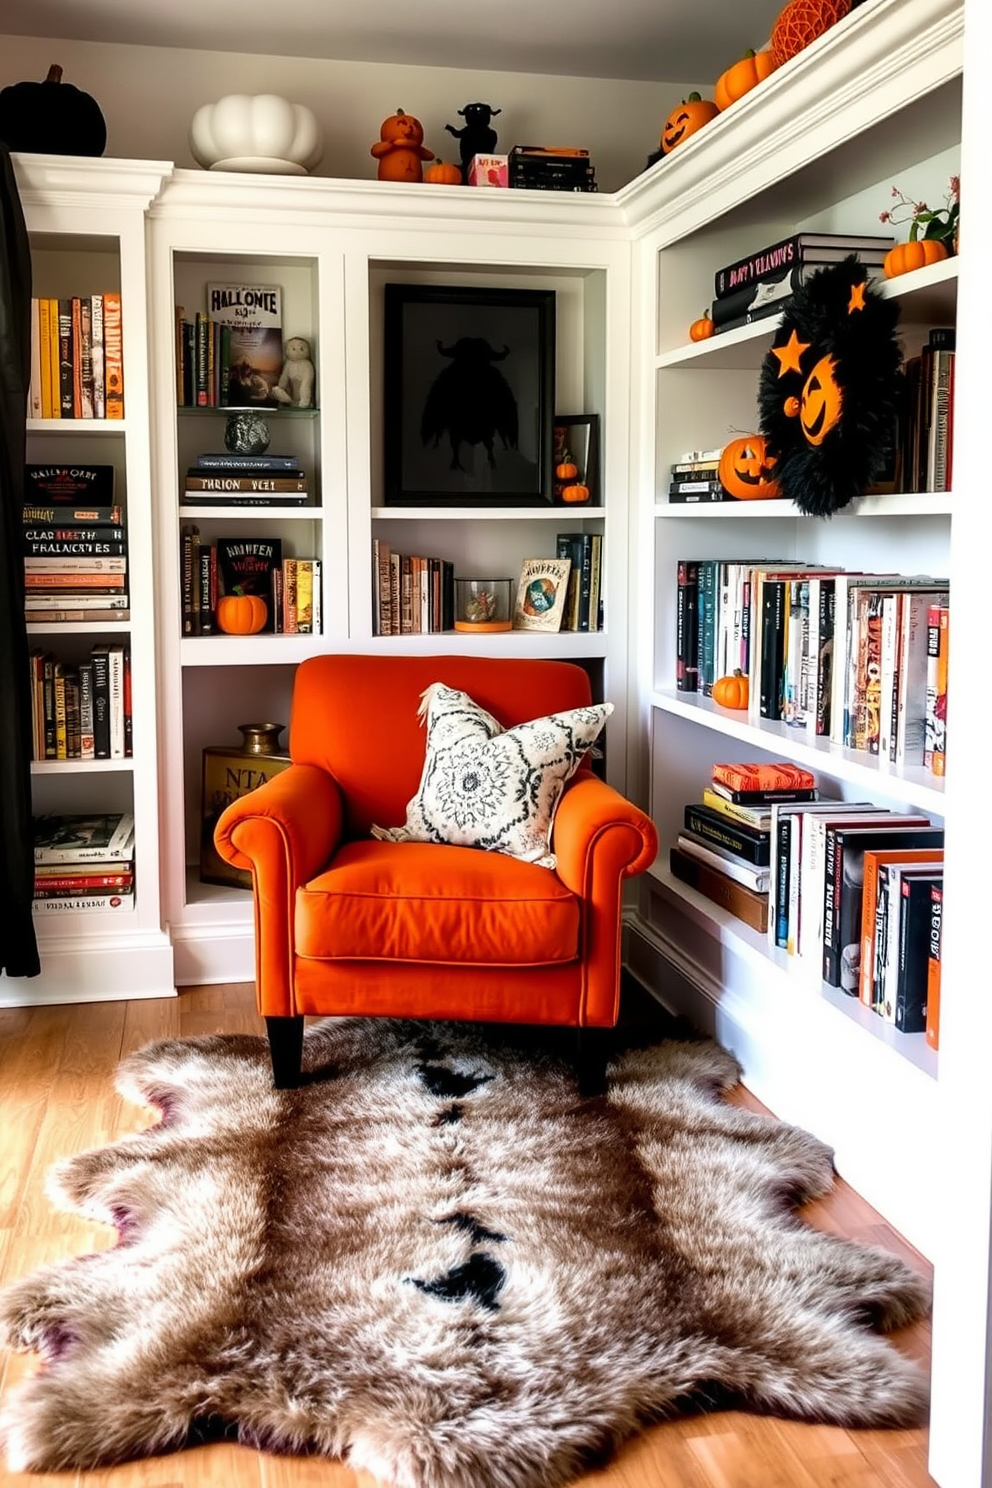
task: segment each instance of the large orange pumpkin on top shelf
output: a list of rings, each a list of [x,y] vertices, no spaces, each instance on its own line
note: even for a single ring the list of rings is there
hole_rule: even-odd
[[[764,437],[759,434],[749,434],[731,441],[722,450],[718,468],[718,479],[726,491],[736,499],[770,499],[778,496],[779,492],[774,473],[775,459],[768,456]]]
[[[718,115],[719,111],[713,100],[704,100],[698,92],[691,92],[687,100],[683,101],[669,113],[663,128],[660,142],[663,153],[668,154],[685,139],[689,137]]]
[[[735,63],[718,78],[714,91],[714,101],[718,109],[723,111],[773,73],[778,64],[770,49],[759,52],[750,49],[741,60]]]

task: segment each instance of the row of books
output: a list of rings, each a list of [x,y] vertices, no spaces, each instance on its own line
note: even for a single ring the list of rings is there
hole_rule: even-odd
[[[175,351],[177,404],[182,407],[238,407],[276,404],[273,388],[278,384],[283,368],[282,295],[281,286],[249,284],[207,284],[207,310],[196,310],[188,319],[183,305],[175,306]]]
[[[28,417],[50,419],[122,419],[124,415],[124,387],[121,297],[117,290],[97,294],[61,298],[31,297],[31,360],[28,405]]]
[[[122,759],[132,755],[131,656],[128,642],[94,644],[87,659],[75,665],[46,650],[35,648],[29,652],[29,667],[32,728],[32,758],[36,760]]]
[[[454,564],[447,559],[399,553],[384,539],[375,538],[372,545],[373,633],[379,636],[439,633],[454,629]]]
[[[941,774],[946,745],[949,596],[948,580],[929,576],[855,572],[774,559],[688,560],[678,561],[676,595],[676,690],[711,694],[717,678],[739,672],[748,679],[748,713],[752,720],[770,719],[901,765],[926,765]],[[939,761],[932,763],[939,733]]]
[[[24,567],[25,611],[28,621],[71,621],[115,622],[129,618],[128,550],[124,511],[114,498],[115,467],[104,464],[82,466],[29,464],[25,466],[25,501],[22,512],[22,551]]]
[[[672,873],[758,930],[787,958],[788,967],[815,987],[824,982],[860,1000],[900,1033],[924,1033],[934,1049],[939,1045],[939,936],[942,902],[944,831],[923,813],[897,812],[866,802],[820,801],[813,774],[783,762],[768,765],[716,766],[700,801],[685,806],[683,827],[670,854]]]
[[[602,536],[598,533],[557,533],[556,540],[556,556],[571,559],[564,608],[560,628],[566,631],[597,631],[603,628],[602,569]]]
[[[588,149],[573,147],[514,146],[509,153],[508,162],[509,187],[514,188],[580,192],[596,192],[598,188]]]
[[[252,596],[264,602],[266,614],[263,632],[314,634],[322,633],[322,560],[315,557],[283,556],[281,538],[262,536],[221,536],[212,542],[204,540],[196,524],[182,524],[180,536],[180,566],[182,593],[182,632],[186,637],[219,634],[224,628],[218,617],[220,602],[227,596]]]
[[[896,439],[895,488],[905,492],[949,491],[952,485],[955,346],[956,334],[952,327],[932,327],[927,342],[920,352],[906,359],[903,369],[902,392]]]
[[[57,814],[34,818],[34,850],[35,880],[33,908],[39,914],[86,910],[118,910],[134,907],[134,817],[129,811],[91,814]]]
[[[868,269],[870,278],[881,278],[885,256],[895,243],[893,236],[820,232],[799,232],[764,247],[718,269],[714,276],[714,295],[710,313],[717,334],[782,312],[794,292],[819,270],[853,255]]]

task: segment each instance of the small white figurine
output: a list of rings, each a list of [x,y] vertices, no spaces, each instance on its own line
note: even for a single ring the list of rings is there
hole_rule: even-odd
[[[284,344],[284,364],[278,381],[271,390],[271,395],[277,402],[300,407],[311,407],[313,402],[315,371],[310,355],[310,343],[303,337],[291,337]]]

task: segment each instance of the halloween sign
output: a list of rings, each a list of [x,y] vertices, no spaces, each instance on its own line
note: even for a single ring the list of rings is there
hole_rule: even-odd
[[[886,468],[892,450],[902,356],[896,333],[899,304],[886,298],[868,281],[866,268],[853,256],[819,271],[792,294],[760,373],[758,403],[765,458],[773,464],[779,495],[793,501],[806,515],[829,516],[866,491]]]

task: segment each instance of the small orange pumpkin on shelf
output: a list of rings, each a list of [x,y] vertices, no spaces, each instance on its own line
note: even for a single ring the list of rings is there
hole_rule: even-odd
[[[681,143],[718,115],[719,111],[713,100],[704,100],[698,92],[691,92],[688,98],[672,109],[665,121],[660,140],[662,152],[667,155]]]
[[[945,259],[950,256],[946,245],[938,239],[928,239],[924,238],[897,244],[886,254],[883,265],[885,277],[893,278],[902,274]]]
[[[750,48],[742,58],[721,74],[714,88],[714,102],[721,112],[747,93],[775,71],[778,63],[770,50],[756,52]]]
[[[730,441],[722,451],[718,467],[718,479],[728,494],[737,499],[765,499],[780,495],[774,472],[776,461],[767,454],[765,437],[759,434],[750,434]]]
[[[423,178],[426,183],[435,184],[462,185],[462,176],[460,167],[450,162],[437,159],[424,168]]]
[[[712,337],[715,332],[715,323],[707,313],[699,318],[691,323],[689,327],[689,337],[691,341],[696,342]]]
[[[741,710],[748,708],[749,698],[749,679],[739,668],[732,673],[721,677],[715,681],[712,687],[712,698],[719,705],[728,709]]]
[[[566,481],[571,480],[578,475],[578,468],[574,461],[567,457],[556,465],[555,474],[558,479]]]
[[[216,612],[217,624],[222,631],[228,634],[245,635],[256,634],[264,628],[268,617],[268,609],[265,599],[260,596],[234,592],[219,599]]]
[[[580,482],[574,482],[563,486],[561,493],[561,499],[568,504],[580,504],[590,501],[590,487]]]

